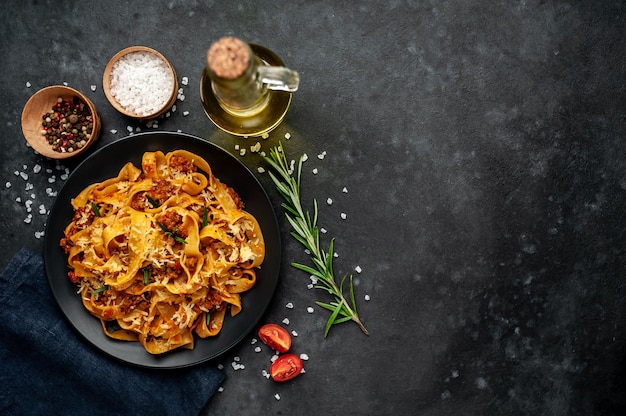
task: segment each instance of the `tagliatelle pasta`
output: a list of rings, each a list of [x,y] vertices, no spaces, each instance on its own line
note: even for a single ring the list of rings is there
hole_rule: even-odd
[[[217,335],[222,327],[228,309],[233,317],[242,310],[240,294],[252,288],[256,280],[256,270],[263,262],[265,251],[263,236],[257,220],[243,209],[243,203],[236,192],[213,176],[209,164],[200,156],[184,150],[177,150],[166,154],[160,151],[143,153],[141,170],[129,162],[119,172],[118,176],[89,186],[73,199],[74,217],[67,226],[60,244],[68,255],[69,279],[78,286],[83,305],[92,314],[100,319],[104,333],[111,338],[140,342],[150,354],[160,354],[180,347],[194,349],[194,333],[203,338]]]

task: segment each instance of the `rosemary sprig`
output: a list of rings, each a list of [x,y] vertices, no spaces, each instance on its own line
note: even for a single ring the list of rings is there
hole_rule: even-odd
[[[279,143],[277,147],[270,149],[270,156],[264,156],[265,161],[276,171],[277,175],[270,171],[268,172],[278,191],[285,200],[282,205],[286,211],[286,217],[293,230],[290,234],[309,251],[313,267],[292,261],[291,266],[318,278],[316,288],[325,290],[335,299],[328,303],[317,301],[317,305],[331,312],[325,328],[324,337],[327,336],[332,326],[338,324],[349,321],[354,321],[365,335],[370,335],[358,316],[352,279],[352,275],[346,275],[337,283],[333,269],[334,247],[334,239],[331,239],[327,252],[321,250],[317,220],[318,212],[316,199],[313,200],[313,215],[303,210],[301,202],[300,182],[302,166],[304,158],[300,157],[298,162],[296,176],[292,176],[282,145]],[[349,302],[346,298],[344,290],[346,285],[349,292]]]

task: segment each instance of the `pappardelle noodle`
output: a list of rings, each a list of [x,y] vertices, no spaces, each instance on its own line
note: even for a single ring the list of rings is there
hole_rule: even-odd
[[[217,335],[221,329],[228,309],[232,317],[242,310],[240,294],[252,288],[256,280],[256,270],[263,261],[266,252],[263,237],[258,221],[243,209],[243,203],[236,192],[213,176],[209,164],[200,156],[184,150],[178,150],[165,154],[159,151],[143,153],[141,170],[130,162],[124,165],[117,176],[88,186],[72,200],[74,215],[60,242],[68,257],[69,279],[78,286],[83,305],[93,315],[100,319],[104,333],[114,339],[140,342],[150,354],[159,354],[179,348],[194,349],[194,333],[203,338]]]

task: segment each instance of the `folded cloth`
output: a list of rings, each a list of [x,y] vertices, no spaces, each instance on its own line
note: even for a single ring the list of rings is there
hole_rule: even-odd
[[[126,365],[100,352],[85,341],[69,325],[55,301],[47,281],[41,256],[23,248],[10,262],[0,276],[0,381],[0,414],[7,415],[198,415],[224,379],[224,372],[210,365],[172,370],[152,370]]]

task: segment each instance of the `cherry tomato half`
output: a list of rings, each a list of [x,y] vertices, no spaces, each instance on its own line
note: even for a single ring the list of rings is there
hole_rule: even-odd
[[[291,337],[287,330],[276,324],[265,324],[259,329],[258,333],[259,339],[274,350],[281,353],[287,352],[291,346]]]
[[[303,368],[303,364],[301,360],[297,355],[291,353],[289,354],[285,354],[277,358],[270,367],[270,374],[273,380],[277,382],[282,382],[293,379],[300,374]]]

